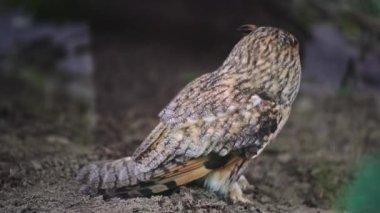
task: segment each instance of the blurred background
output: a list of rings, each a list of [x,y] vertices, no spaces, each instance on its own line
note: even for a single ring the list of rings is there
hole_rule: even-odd
[[[71,0],[1,0],[0,5],[0,211],[31,210],[38,211],[49,210],[78,211],[95,206],[104,212],[113,204],[78,198],[73,178],[79,167],[92,160],[117,158],[131,154],[135,148],[158,122],[158,113],[184,85],[202,74],[216,70],[242,35],[235,30],[241,25],[251,23],[260,26],[275,26],[289,31],[300,40],[303,71],[301,90],[288,123],[277,139],[252,166],[247,177],[254,186],[251,195],[257,209],[282,212],[345,209],[355,212],[379,210],[379,204],[369,199],[380,195],[379,185],[374,183],[379,179],[380,168],[377,156],[380,144],[380,0],[296,0],[178,1]],[[236,207],[224,202],[218,206],[200,208],[237,211]],[[175,201],[176,197],[170,197],[171,208],[179,208]],[[146,201],[163,209],[167,208],[152,200]],[[197,192],[190,192],[191,196],[197,196]]]

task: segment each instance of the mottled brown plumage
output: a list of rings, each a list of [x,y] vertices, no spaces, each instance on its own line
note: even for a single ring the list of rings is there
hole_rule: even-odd
[[[298,92],[301,74],[301,68],[299,56],[299,45],[295,36],[276,28],[247,25],[242,28],[247,33],[233,49],[225,61],[216,71],[202,75],[187,85],[159,114],[160,122],[134,153],[133,156],[113,161],[92,164],[82,169],[78,176],[78,180],[82,183],[81,192],[92,195],[101,194],[107,197],[120,196],[129,197],[149,195],[159,193],[190,182],[196,180],[202,180],[204,186],[208,189],[229,197],[234,201],[249,202],[243,197],[242,190],[247,183],[242,174],[250,161],[259,155],[268,144],[280,131],[288,118],[292,104]]]

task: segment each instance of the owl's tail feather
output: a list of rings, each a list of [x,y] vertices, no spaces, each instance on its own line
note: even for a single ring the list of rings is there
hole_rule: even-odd
[[[93,163],[81,169],[76,179],[82,184],[80,190],[81,193],[93,196],[102,195],[106,198],[113,197],[132,197],[147,196],[163,192],[188,183],[203,177],[208,174],[211,170],[205,166],[210,160],[208,156],[190,160],[184,163],[172,162],[158,168],[150,172],[137,175],[135,174],[134,163],[131,158],[127,158],[111,161]]]
[[[103,191],[104,198],[119,197],[129,198],[131,197],[150,196],[156,194],[165,192],[173,189],[179,186],[185,185],[196,180],[203,178],[216,169],[226,166],[232,162],[234,162],[234,157],[228,155],[223,157],[217,155],[211,154],[212,155],[197,158],[193,159],[181,164],[179,163],[170,163],[163,168],[159,168],[155,170],[151,180],[147,182],[141,182],[134,186],[121,187],[119,188]]]
[[[158,168],[154,173],[152,179],[146,182],[141,182],[134,186],[129,186],[112,189],[105,190],[101,192],[105,199],[113,197],[118,197],[129,198],[134,197],[149,196],[167,191],[186,184],[203,177],[210,173],[211,169],[206,167],[204,163],[208,162],[208,157],[202,157],[195,159],[191,160],[183,164],[176,163],[172,163],[168,165],[163,168]]]

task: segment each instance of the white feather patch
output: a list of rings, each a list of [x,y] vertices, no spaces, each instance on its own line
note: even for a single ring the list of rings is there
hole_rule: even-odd
[[[260,104],[262,100],[258,95],[255,95],[250,98],[253,105],[254,106],[256,106]]]
[[[227,177],[229,176],[225,175],[223,176],[220,172],[216,171],[214,172],[213,172],[206,177],[204,184],[205,187],[212,191],[221,193],[222,194],[226,194],[228,191],[229,184],[227,184]]]

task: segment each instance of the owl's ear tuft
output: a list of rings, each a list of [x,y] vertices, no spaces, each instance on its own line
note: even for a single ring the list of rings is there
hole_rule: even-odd
[[[250,33],[257,28],[257,26],[252,24],[245,24],[247,25],[243,25],[236,29],[244,35],[246,35]]]

